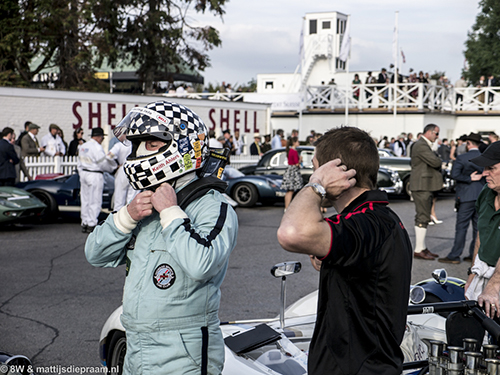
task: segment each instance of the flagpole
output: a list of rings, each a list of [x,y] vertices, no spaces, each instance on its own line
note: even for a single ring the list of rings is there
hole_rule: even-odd
[[[348,102],[350,90],[349,73],[349,68],[350,46],[350,15],[347,16],[346,28],[344,32],[343,38],[340,50],[339,56],[339,60],[344,62],[346,65],[346,80],[345,101],[345,122],[344,126],[348,124]]]
[[[394,125],[396,129],[397,124],[396,120],[397,112],[397,88],[399,75],[398,72],[398,54],[399,50],[398,45],[398,16],[399,12],[397,10],[395,13],[395,21],[394,38],[393,53],[393,57],[395,60],[394,83],[394,105],[393,109],[394,117]]]
[[[344,125],[347,126],[348,124],[348,101],[350,93],[349,73],[349,62],[347,61],[346,63],[347,67],[346,71],[347,79],[346,87],[345,104],[345,121]]]

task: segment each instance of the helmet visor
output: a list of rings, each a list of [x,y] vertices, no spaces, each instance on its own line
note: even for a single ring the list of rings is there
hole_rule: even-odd
[[[167,118],[159,113],[150,109],[141,107],[135,107],[127,114],[113,130],[114,135],[121,141],[125,140],[127,135],[134,138],[137,137],[155,137],[167,142],[173,139],[173,135],[168,130],[171,121]]]

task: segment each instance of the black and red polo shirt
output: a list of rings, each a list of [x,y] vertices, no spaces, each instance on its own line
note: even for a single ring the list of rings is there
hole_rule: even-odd
[[[363,193],[345,208],[342,213],[326,219],[332,231],[332,236],[330,252],[323,260],[321,268],[317,320],[309,354],[309,375],[340,374],[400,374],[402,370],[403,355],[400,346],[405,330],[411,275],[412,247],[408,234],[399,218],[388,206],[387,193],[376,190]]]

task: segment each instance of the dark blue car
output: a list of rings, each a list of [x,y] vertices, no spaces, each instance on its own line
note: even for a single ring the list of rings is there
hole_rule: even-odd
[[[81,206],[80,195],[80,183],[79,176],[76,172],[75,174],[61,176],[50,179],[39,179],[20,183],[15,185],[31,193],[45,204],[48,207],[44,213],[44,218],[54,218],[60,215],[66,215],[79,216]],[[105,214],[111,212],[112,206],[112,199],[114,191],[114,177],[108,173],[104,173],[104,185],[102,209]]]

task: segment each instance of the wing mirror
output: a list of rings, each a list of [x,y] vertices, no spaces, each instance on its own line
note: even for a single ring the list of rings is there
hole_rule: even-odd
[[[435,269],[432,273],[433,278],[437,281],[436,282],[442,285],[444,285],[447,281],[447,271],[444,269]]]
[[[287,261],[289,262],[285,262],[274,265],[271,270],[271,273],[275,278],[287,276],[300,272],[301,268],[301,263],[297,261]]]
[[[289,261],[274,265],[271,270],[271,273],[274,277],[282,279],[281,288],[281,295],[280,318],[280,326],[282,330],[284,327],[285,314],[286,294],[286,277],[294,274],[300,272],[301,268],[301,263],[297,261]]]

